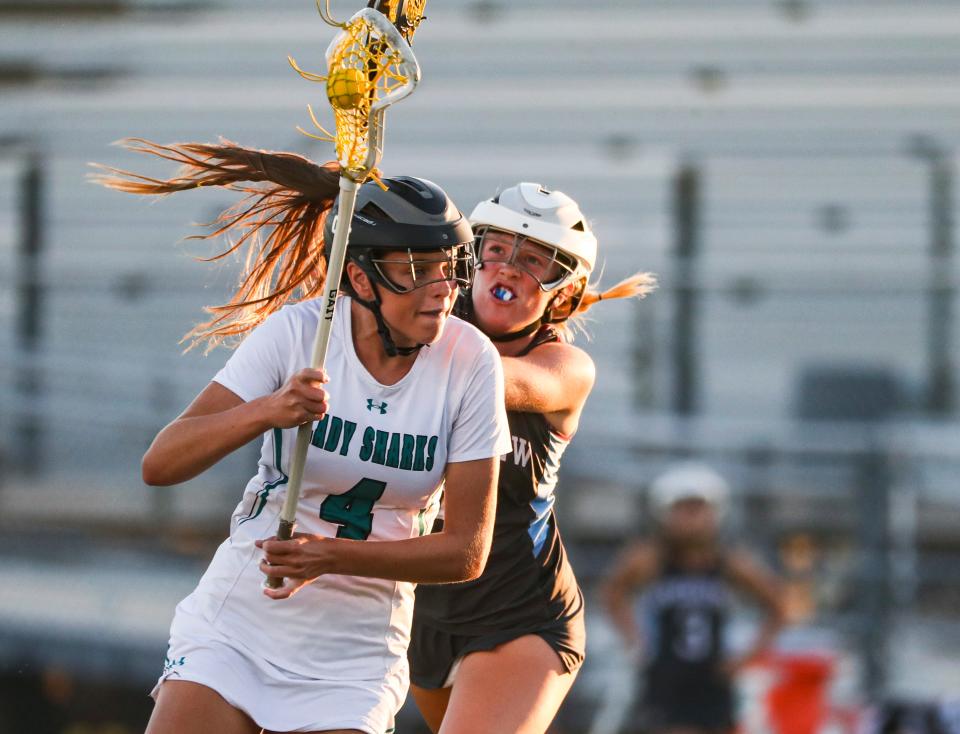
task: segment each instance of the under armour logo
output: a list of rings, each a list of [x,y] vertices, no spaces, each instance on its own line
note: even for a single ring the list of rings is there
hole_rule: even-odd
[[[387,403],[380,403],[376,402],[372,399],[368,398],[367,401],[367,409],[372,412],[377,409],[381,415],[386,414],[388,405]]]

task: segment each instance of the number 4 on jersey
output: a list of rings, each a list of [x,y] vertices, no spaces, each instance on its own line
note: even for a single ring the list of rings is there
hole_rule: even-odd
[[[343,494],[328,496],[321,505],[319,515],[321,519],[340,526],[335,537],[359,540],[365,540],[372,530],[373,506],[385,491],[386,482],[364,478]]]

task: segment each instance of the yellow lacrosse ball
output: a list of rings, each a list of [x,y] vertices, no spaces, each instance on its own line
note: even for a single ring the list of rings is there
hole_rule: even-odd
[[[359,69],[347,68],[334,71],[328,78],[326,86],[327,95],[331,105],[339,109],[352,109],[358,106],[362,98],[362,88],[364,80],[363,72]]]

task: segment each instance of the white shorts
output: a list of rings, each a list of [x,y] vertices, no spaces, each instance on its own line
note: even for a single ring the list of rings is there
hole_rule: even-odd
[[[308,678],[280,668],[225,638],[203,618],[178,608],[171,629],[171,637],[163,671],[151,694],[155,699],[161,685],[168,680],[182,680],[198,683],[214,690],[230,704],[250,716],[256,724],[264,729],[280,732],[310,732],[343,729],[354,729],[370,734],[387,734],[394,731],[394,716],[403,703],[408,686],[405,668],[375,680],[333,680]]]

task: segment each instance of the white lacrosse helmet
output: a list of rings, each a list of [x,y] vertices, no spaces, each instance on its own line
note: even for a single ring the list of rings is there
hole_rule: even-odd
[[[649,488],[649,496],[652,509],[657,516],[662,518],[676,502],[689,499],[700,499],[711,505],[718,516],[722,516],[725,510],[730,491],[729,485],[723,477],[713,469],[705,464],[693,462],[684,462],[668,469],[654,479]]]
[[[523,182],[504,190],[492,199],[481,202],[474,209],[469,218],[480,245],[484,233],[490,229],[507,232],[533,241],[555,251],[555,260],[564,266],[564,274],[558,281],[540,284],[544,290],[553,290],[579,277],[589,275],[595,265],[597,254],[597,240],[580,208],[574,200],[562,192],[549,190],[537,183]]]

